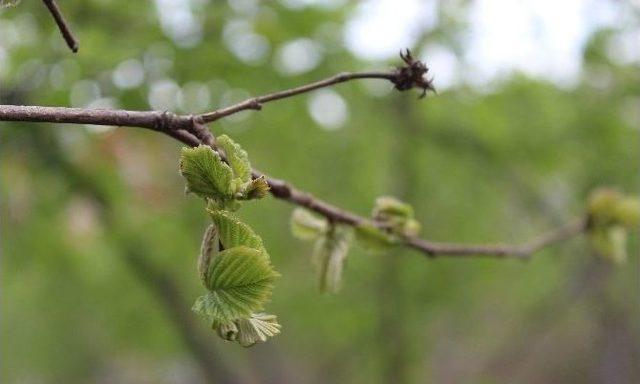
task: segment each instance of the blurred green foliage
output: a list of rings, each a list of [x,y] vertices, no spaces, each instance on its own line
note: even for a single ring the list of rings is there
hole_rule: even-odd
[[[208,358],[220,363],[219,372],[247,382],[476,382],[640,382],[640,314],[637,307],[638,235],[630,236],[628,264],[613,268],[594,257],[587,241],[578,239],[542,252],[531,261],[427,259],[413,252],[373,255],[355,247],[349,254],[339,295],[318,294],[308,244],[293,238],[289,231],[290,206],[271,198],[247,203],[240,215],[261,235],[281,275],[269,309],[278,314],[284,332],[270,342],[248,350],[225,344],[201,323],[192,320],[189,306],[200,293],[195,261],[207,218],[198,199],[186,198],[177,165],[181,146],[168,138],[148,131],[125,128],[105,131],[93,127],[0,123],[2,293],[1,382],[207,382],[216,377],[217,368],[203,374]],[[606,184],[637,195],[640,170],[639,116],[640,72],[637,64],[622,65],[607,56],[607,44],[617,31],[598,31],[585,48],[584,72],[576,87],[565,88],[516,74],[486,90],[460,85],[418,102],[413,94],[372,91],[371,82],[352,82],[334,88],[347,105],[348,118],[342,129],[325,130],[311,118],[307,108],[313,94],[269,104],[260,112],[248,112],[213,124],[213,134],[227,133],[247,150],[256,167],[338,205],[366,215],[379,195],[396,195],[412,204],[426,238],[447,241],[522,241],[584,211],[589,191]],[[246,14],[222,1],[192,1],[192,14],[200,29],[184,37],[159,22],[161,14],[151,1],[66,1],[62,7],[81,43],[79,55],[69,53],[42,4],[34,0],[0,12],[0,41],[5,54],[0,64],[0,100],[5,104],[103,106],[146,110],[164,104],[175,112],[193,113],[212,109],[252,95],[294,86],[339,72],[394,65],[359,61],[342,48],[340,28],[353,5],[333,10],[313,7],[289,8],[278,2],[265,3]],[[323,47],[318,65],[301,74],[289,75],[280,70],[274,51],[288,41],[308,37]],[[455,45],[458,21],[444,16],[440,25],[421,38]],[[190,339],[187,328],[213,349],[206,358]],[[263,57],[253,52],[265,44],[244,44],[233,36],[268,44]],[[169,287],[174,285],[185,306],[172,301]]]

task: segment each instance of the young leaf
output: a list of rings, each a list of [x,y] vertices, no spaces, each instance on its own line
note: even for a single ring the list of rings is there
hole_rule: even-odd
[[[240,201],[233,199],[207,199],[207,203],[206,207],[207,211],[218,211],[222,210],[229,211],[233,212],[238,210],[242,205]]]
[[[195,148],[183,148],[180,161],[180,172],[186,180],[188,191],[196,194],[202,197],[223,200],[232,198],[231,180],[233,176],[231,168],[221,160],[220,156],[209,147],[202,145]]]
[[[381,251],[386,250],[397,244],[399,239],[395,236],[384,231],[370,224],[362,224],[355,227],[356,238],[361,245],[366,248],[373,251]]]
[[[260,251],[268,258],[267,253],[263,245],[262,240],[250,227],[230,212],[224,211],[215,211],[209,210],[210,215],[218,230],[218,235],[222,244],[225,249],[230,249],[237,246],[245,246]]]
[[[415,220],[413,208],[409,205],[393,197],[385,196],[376,199],[372,214],[373,220],[384,224],[393,234],[405,237],[412,237],[417,235],[421,228],[420,223]]]
[[[327,220],[323,218],[319,218],[315,216],[308,211],[302,208],[296,208],[292,214],[290,223],[291,225],[291,230],[294,236],[303,240],[313,240],[325,235],[329,231],[329,226]]]
[[[198,260],[198,269],[199,275],[204,284],[207,280],[207,274],[212,261],[218,254],[218,246],[219,240],[216,225],[211,224],[206,230],[203,236],[200,253]]]
[[[205,295],[198,298],[192,310],[203,316],[213,325],[217,323],[232,321],[241,318],[250,316],[253,312],[261,310],[263,306],[270,298],[274,282],[279,275],[273,269],[268,260],[260,251],[243,246],[238,246],[221,252],[210,265],[207,275],[206,285],[209,291]]]
[[[401,230],[401,235],[407,237],[414,237],[418,235],[420,231],[422,226],[421,225],[417,220],[413,219],[407,219],[403,224]]]
[[[600,188],[591,193],[588,203],[588,211],[594,226],[598,227],[611,225],[615,223],[615,213],[616,207],[622,196],[616,189],[608,188]]]
[[[243,198],[248,200],[253,199],[259,199],[265,197],[270,189],[270,187],[263,175],[258,178],[254,179],[244,185]]]
[[[240,179],[243,182],[248,182],[251,177],[251,168],[247,153],[247,152],[242,149],[240,145],[234,142],[231,138],[226,135],[221,135],[217,137],[216,142],[217,146],[224,150],[227,160],[233,171],[235,177]]]
[[[234,321],[220,322],[214,322],[212,327],[222,339],[229,341],[236,341],[244,347],[249,347],[258,342],[264,342],[269,338],[274,336],[280,333],[281,325],[277,323],[277,316],[265,313],[254,313],[246,318],[241,318]]]
[[[318,240],[315,245],[313,259],[318,270],[319,286],[321,292],[337,293],[340,288],[342,273],[345,259],[347,255],[352,236],[351,232],[348,229],[340,227],[332,227],[326,235]]]
[[[265,342],[270,337],[272,337],[280,333],[281,326],[277,321],[277,316],[264,313],[256,313],[247,318],[238,319],[236,323],[238,331],[237,336],[237,341],[244,347],[248,347],[253,345],[258,342]]]
[[[214,328],[218,334],[220,338],[229,341],[236,341],[238,334],[238,328],[235,322],[229,321],[223,322],[213,322],[212,328]]]
[[[376,199],[372,214],[373,218],[377,220],[382,220],[396,218],[410,219],[414,217],[414,212],[411,206],[393,197],[387,196],[383,196]]]

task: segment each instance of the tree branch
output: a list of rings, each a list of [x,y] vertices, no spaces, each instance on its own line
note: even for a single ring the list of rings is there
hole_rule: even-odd
[[[428,91],[435,91],[431,80],[426,79],[425,76],[429,70],[425,63],[413,58],[408,48],[404,53],[400,51],[400,56],[405,65],[388,72],[344,72],[322,80],[301,86],[248,99],[234,105],[211,112],[203,114],[199,116],[204,123],[209,123],[230,115],[246,110],[261,110],[264,103],[287,98],[352,80],[363,79],[383,79],[392,82],[397,90],[402,91],[409,90],[415,88],[421,89],[422,93],[420,97],[424,97]]]
[[[189,146],[208,145],[216,150],[215,139],[204,124],[249,109],[259,110],[263,103],[294,96],[321,88],[356,79],[384,79],[392,82],[398,90],[402,91],[418,87],[424,92],[433,89],[431,82],[422,77],[428,70],[424,64],[414,60],[408,53],[402,56],[407,65],[389,72],[363,72],[339,74],[314,83],[249,99],[231,106],[199,115],[177,115],[169,112],[145,111],[108,110],[54,107],[0,105],[0,121],[15,121],[105,125],[144,128],[164,133]],[[430,256],[487,256],[525,258],[548,246],[567,240],[585,231],[588,223],[586,219],[580,219],[545,234],[523,245],[467,245],[463,244],[434,242],[418,238],[405,238],[403,244]],[[271,194],[277,198],[308,209],[325,217],[332,222],[351,226],[370,225],[380,225],[368,219],[319,199],[281,180],[270,177],[253,168],[252,174],[254,178],[264,177],[270,187]]]
[[[268,102],[287,98],[348,81],[358,79],[385,79],[393,82],[399,75],[395,72],[358,72],[354,73],[343,73],[312,83],[298,87],[282,91],[272,93],[246,100],[231,106],[201,115],[202,119],[206,123],[212,122],[224,117],[246,110],[261,110],[263,104]]]
[[[480,255],[500,257],[527,258],[539,251],[545,248],[570,239],[586,231],[588,227],[588,221],[586,217],[578,219],[545,233],[534,239],[520,245],[494,244],[483,245],[481,244],[462,244],[433,242],[417,238],[410,238],[406,240],[407,244],[413,248],[421,251],[430,256],[444,255],[451,256],[469,256]]]
[[[75,53],[79,50],[79,43],[71,31],[69,26],[67,22],[61,12],[55,0],[42,0],[48,9],[55,21],[65,41],[70,49]]]

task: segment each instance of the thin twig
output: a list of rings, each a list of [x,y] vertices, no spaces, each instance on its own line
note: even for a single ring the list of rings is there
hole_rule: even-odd
[[[401,52],[400,56],[405,64],[391,71],[385,72],[374,71],[372,72],[344,72],[325,79],[297,87],[260,96],[248,99],[233,105],[214,111],[199,115],[198,118],[204,123],[209,123],[230,115],[247,110],[261,110],[264,103],[299,95],[305,93],[322,88],[327,87],[352,80],[365,79],[380,79],[387,80],[394,84],[396,89],[400,91],[410,90],[416,88],[422,90],[420,97],[424,97],[428,91],[436,92],[431,80],[424,78],[429,70],[425,63],[413,58],[408,48],[405,53]]]
[[[451,256],[471,256],[480,255],[500,257],[522,258],[525,259],[546,247],[568,240],[584,232],[587,228],[587,218],[580,218],[541,235],[528,242],[521,245],[495,244],[465,244],[433,242],[417,238],[410,238],[406,240],[407,244],[413,248],[432,256],[444,255]]]
[[[366,72],[342,73],[313,83],[248,99],[242,102],[216,110],[198,115],[177,115],[170,112],[113,110],[55,107],[4,105],[0,105],[0,121],[54,122],[58,123],[102,125],[132,127],[140,127],[165,132],[172,130],[189,129],[194,126],[194,121],[202,124],[209,123],[248,109],[259,110],[264,103],[294,96],[347,81],[359,79],[384,79],[395,83],[399,78],[398,71],[390,71],[388,72]]]
[[[312,83],[298,87],[282,91],[276,92],[253,98],[248,99],[228,107],[223,108],[212,112],[202,114],[201,117],[205,123],[209,123],[230,115],[246,110],[260,110],[263,104],[268,102],[295,96],[315,90],[348,81],[358,79],[385,79],[393,82],[399,75],[395,72],[357,72],[355,73],[343,73]]]
[[[67,22],[61,12],[55,0],[42,0],[48,9],[55,21],[65,41],[70,49],[75,53],[79,50],[79,43],[73,34]]]
[[[486,256],[520,258],[526,258],[546,247],[569,239],[578,235],[587,229],[587,219],[579,219],[544,234],[522,245],[491,244],[487,245],[434,242],[418,238],[407,238],[403,240],[404,244],[429,256]],[[318,213],[333,222],[352,226],[371,225],[377,225],[377,223],[352,212],[341,209],[300,190],[281,180],[271,178],[254,169],[253,178],[264,176],[271,187],[271,193],[276,197]]]

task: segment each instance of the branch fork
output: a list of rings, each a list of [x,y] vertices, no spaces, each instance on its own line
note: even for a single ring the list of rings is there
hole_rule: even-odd
[[[424,78],[429,70],[425,63],[414,59],[410,51],[408,49],[400,55],[405,65],[388,72],[346,72],[312,83],[289,89],[251,98],[230,106],[198,115],[178,115],[168,111],[161,112],[156,111],[101,110],[76,108],[0,105],[0,121],[40,122],[138,127],[164,133],[183,143],[192,147],[207,145],[217,151],[214,137],[205,124],[247,110],[260,110],[265,103],[295,96],[322,88],[353,80],[366,79],[382,79],[392,82],[399,92],[417,88],[422,90],[420,98],[424,97],[428,91],[435,91],[432,79]],[[488,256],[526,258],[543,248],[574,237],[588,230],[586,220],[581,219],[554,230],[528,243],[521,245],[481,245],[434,242],[415,237],[404,238],[402,244],[430,256],[442,255],[451,256]],[[307,209],[323,216],[331,222],[352,226],[373,225],[386,229],[369,219],[330,204],[294,187],[285,181],[269,177],[256,169],[252,169],[252,179],[264,178],[269,186],[270,192],[274,197]],[[223,158],[225,153],[218,151]]]

